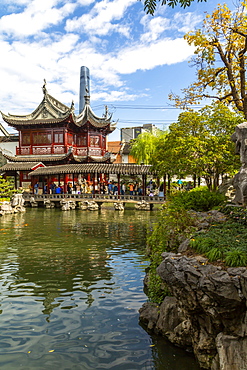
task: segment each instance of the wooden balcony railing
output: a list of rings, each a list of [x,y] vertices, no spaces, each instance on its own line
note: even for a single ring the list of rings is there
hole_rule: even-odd
[[[45,155],[62,154],[66,154],[71,146],[67,145],[52,145],[50,146],[28,146],[16,147],[16,155]],[[102,156],[105,154],[105,150],[106,149],[89,147],[90,148],[84,147],[73,147],[73,153],[78,156]]]

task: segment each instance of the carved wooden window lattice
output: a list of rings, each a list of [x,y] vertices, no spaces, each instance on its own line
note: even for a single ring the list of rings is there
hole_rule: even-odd
[[[87,139],[85,135],[77,135],[76,143],[78,145],[76,146],[83,147],[87,146]]]
[[[100,145],[100,137],[98,136],[90,136],[90,147],[99,147]]]
[[[52,144],[52,137],[51,133],[43,132],[34,132],[32,136],[33,136],[33,145],[44,145],[44,144],[48,145]]]
[[[64,137],[62,132],[55,132],[54,135],[54,143],[59,144],[63,144],[64,142]]]
[[[22,145],[30,145],[31,143],[30,137],[30,133],[23,133],[22,136]]]

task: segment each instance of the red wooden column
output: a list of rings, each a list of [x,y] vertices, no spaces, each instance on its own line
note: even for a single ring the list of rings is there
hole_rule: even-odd
[[[20,171],[19,180],[20,183],[19,186],[22,187],[23,178],[23,174],[22,171]]]
[[[47,194],[50,194],[50,191],[51,179],[50,175],[48,175],[47,182]]]
[[[95,181],[96,175],[97,174],[93,173],[93,195],[95,195]]]
[[[67,193],[67,189],[68,179],[69,179],[68,174],[64,174],[64,193]]]
[[[67,130],[65,130],[63,134],[64,138],[64,145],[66,149],[66,154],[67,152],[67,148],[68,142],[67,138],[68,134],[67,135]]]
[[[89,150],[90,144],[90,140],[89,131],[87,134],[87,156],[89,156]]]

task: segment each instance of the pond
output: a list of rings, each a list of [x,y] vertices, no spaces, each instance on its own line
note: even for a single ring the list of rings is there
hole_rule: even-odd
[[[109,209],[94,212],[77,210],[66,212],[56,209],[28,209],[24,214],[6,215],[0,219],[0,364],[1,370],[15,369],[82,370],[86,369],[143,370],[151,369],[166,370],[199,370],[194,357],[182,350],[173,346],[161,337],[149,335],[138,323],[138,311],[147,298],[143,291],[143,280],[148,261],[145,255],[145,236],[151,219],[155,213],[126,210],[122,213]]]

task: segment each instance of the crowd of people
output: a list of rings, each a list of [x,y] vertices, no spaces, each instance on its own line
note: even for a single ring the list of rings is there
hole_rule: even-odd
[[[129,182],[122,182],[119,189],[118,183],[112,180],[107,182],[97,182],[87,181],[84,179],[80,184],[77,182],[74,183],[70,182],[67,183],[65,188],[61,184],[57,184],[54,182],[52,182],[48,185],[46,182],[43,188],[43,194],[63,194],[64,192],[68,194],[84,194],[91,193],[100,194],[119,195],[117,194],[126,195],[144,195],[143,187],[142,183],[137,181]],[[158,188],[156,184],[152,179],[148,183],[145,194],[151,196],[158,195],[162,196],[163,188],[163,184]],[[38,194],[39,189],[41,189],[40,185],[37,181],[34,186],[34,193]]]

